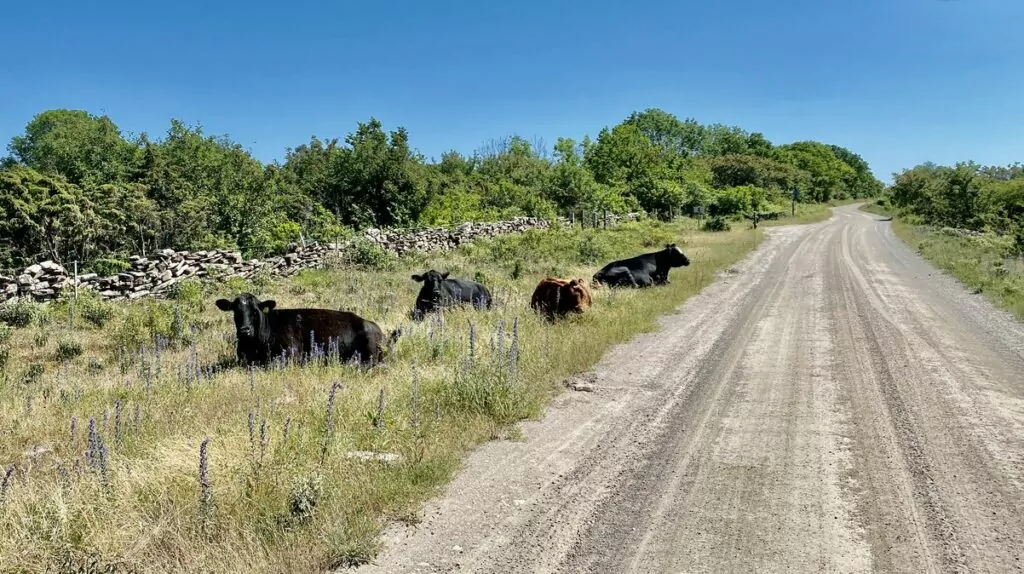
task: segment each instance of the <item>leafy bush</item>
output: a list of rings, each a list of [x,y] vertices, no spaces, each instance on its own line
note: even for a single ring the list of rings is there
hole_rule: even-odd
[[[19,328],[28,326],[41,315],[41,305],[24,298],[18,298],[0,305],[0,323],[8,325],[12,327]]]
[[[729,231],[731,228],[730,224],[722,216],[718,216],[707,219],[703,226],[704,231],[719,232]]]
[[[371,269],[384,270],[392,268],[394,264],[395,257],[370,239],[361,236],[352,241],[346,254],[349,263],[354,265]]]
[[[95,273],[101,277],[108,277],[113,276],[130,269],[131,265],[127,262],[118,259],[110,258],[102,258],[93,262],[89,267],[89,271]]]
[[[598,263],[610,257],[614,250],[607,236],[594,233],[588,233],[578,238],[576,243],[577,259],[580,262],[590,264]]]
[[[83,348],[80,343],[72,339],[63,339],[58,342],[56,353],[56,360],[59,362],[69,361],[79,356],[83,353]]]
[[[84,297],[80,296],[76,306],[77,313],[86,321],[96,327],[101,328],[107,324],[116,314],[116,309],[114,305],[95,294]]]
[[[170,298],[179,304],[191,310],[196,311],[202,308],[204,299],[204,290],[203,286],[199,281],[193,280],[183,280],[171,286],[170,294]]]
[[[141,346],[152,347],[158,336],[170,343],[176,346],[185,346],[192,342],[191,326],[196,324],[199,310],[183,305],[177,305],[171,302],[151,300],[128,309],[122,321],[114,331],[113,340],[116,348],[133,355]]]
[[[317,474],[311,474],[300,477],[295,480],[289,493],[289,510],[291,515],[299,521],[304,521],[311,517],[314,509],[323,494],[323,478]]]

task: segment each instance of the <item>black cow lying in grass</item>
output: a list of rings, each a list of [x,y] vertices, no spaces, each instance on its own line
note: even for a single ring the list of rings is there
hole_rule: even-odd
[[[690,262],[686,255],[673,243],[668,245],[662,250],[612,262],[606,265],[593,276],[593,283],[619,287],[645,287],[669,283],[668,275],[671,268],[675,267],[688,266]]]
[[[485,286],[475,281],[459,279],[448,279],[449,272],[441,273],[432,269],[420,275],[412,275],[411,278],[415,281],[423,283],[416,300],[414,309],[412,313],[413,318],[419,320],[427,313],[447,307],[468,303],[472,303],[476,309],[490,309],[492,305],[492,295]]]
[[[311,357],[335,355],[343,362],[357,356],[363,365],[377,364],[383,357],[384,345],[392,343],[400,336],[400,330],[392,331],[387,344],[379,325],[350,312],[325,309],[277,309],[275,300],[260,301],[251,293],[242,293],[232,301],[220,299],[215,302],[221,311],[233,312],[237,339],[237,359],[243,365],[265,366],[287,353],[291,356],[297,355],[305,360]]]

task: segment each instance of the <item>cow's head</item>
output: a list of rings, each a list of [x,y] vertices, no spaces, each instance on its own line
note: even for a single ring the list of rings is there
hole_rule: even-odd
[[[586,280],[579,278],[574,278],[560,288],[561,292],[560,296],[563,300],[571,302],[571,308],[575,310],[582,310],[588,308],[591,303],[591,297]]]
[[[242,293],[232,301],[225,299],[218,299],[215,304],[218,308],[226,312],[233,312],[237,335],[240,339],[256,337],[264,331],[263,327],[265,323],[265,313],[275,308],[277,303],[273,300],[261,301],[250,293]]]
[[[423,283],[424,288],[428,290],[428,292],[434,292],[443,281],[448,278],[449,272],[442,273],[432,269],[420,275],[412,275],[411,278],[415,281]]]
[[[668,262],[670,267],[688,266],[690,262],[687,256],[677,247],[675,243],[671,243],[666,245],[664,252],[666,261]]]

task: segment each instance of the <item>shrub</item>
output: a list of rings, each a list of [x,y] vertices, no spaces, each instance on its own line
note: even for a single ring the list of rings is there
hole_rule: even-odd
[[[18,298],[1,305],[0,306],[0,322],[15,328],[25,327],[29,325],[41,315],[41,305],[24,298]]]
[[[203,286],[199,281],[190,279],[179,282],[171,286],[169,297],[181,305],[194,311],[203,308],[204,292]]]
[[[139,305],[129,308],[122,321],[114,331],[113,341],[116,347],[131,356],[143,345],[151,348],[158,336],[170,343],[180,347],[191,343],[192,339],[191,325],[195,324],[198,317],[198,311],[182,305],[177,305],[168,301],[148,301]]]
[[[588,233],[578,239],[576,244],[577,250],[577,260],[582,263],[593,264],[604,260],[610,257],[613,251],[612,245],[605,234]]]
[[[57,342],[56,359],[59,362],[69,361],[81,355],[83,351],[82,345],[78,342],[72,339],[64,339]]]
[[[116,275],[129,269],[132,266],[127,262],[121,260],[110,258],[102,258],[93,262],[89,267],[89,271],[95,273],[101,277],[108,277]]]
[[[731,227],[729,223],[722,216],[717,216],[709,219],[704,223],[703,230],[711,232],[718,232],[729,231]]]
[[[102,328],[114,317],[116,312],[113,304],[100,298],[97,294],[95,297],[80,298],[76,308],[78,313],[84,320],[98,328]]]
[[[390,269],[394,264],[394,256],[374,242],[366,237],[360,236],[351,243],[346,254],[349,263],[358,266],[372,269],[383,270]]]
[[[116,314],[116,307],[110,302],[105,300],[96,292],[90,289],[81,289],[77,301],[67,292],[58,300],[51,304],[46,315],[48,321],[61,323],[71,316],[71,309],[74,308],[74,323],[80,323],[79,319],[90,325],[101,328],[109,322]]]
[[[297,478],[293,484],[289,494],[289,510],[291,515],[300,522],[310,518],[316,505],[323,494],[323,482],[321,477],[315,473]]]

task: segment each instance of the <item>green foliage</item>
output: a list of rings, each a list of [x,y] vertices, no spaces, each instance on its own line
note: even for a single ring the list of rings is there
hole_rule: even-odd
[[[657,214],[688,212],[701,205],[731,215],[762,203],[783,204],[790,189],[799,187],[804,201],[821,202],[842,198],[877,196],[882,188],[861,157],[839,146],[804,141],[776,147],[761,134],[719,124],[703,125],[692,118],[681,119],[663,110],[652,108],[634,112],[618,125],[602,128],[595,139],[558,138],[550,154],[543,143],[514,135],[489,141],[469,157],[451,150],[430,163],[414,150],[404,127],[388,130],[373,117],[342,138],[316,138],[286,152],[284,163],[262,164],[238,143],[174,119],[158,141],[144,133],[128,140],[110,119],[77,110],[51,110],[35,116],[8,147],[11,154],[0,165],[0,267],[18,267],[44,259],[80,263],[80,268],[108,276],[124,270],[123,257],[162,249],[190,250],[220,248],[238,249],[248,258],[286,253],[289,244],[303,241],[339,241],[363,227],[445,225],[522,216],[550,217],[570,213],[646,211]],[[358,246],[358,259],[368,266],[387,264],[380,254]],[[983,202],[996,195],[1017,192],[993,188],[990,195],[978,194],[960,199]]]
[[[703,227],[704,231],[717,232],[729,231],[731,227],[725,218],[718,216],[709,218],[704,224]]]
[[[30,168],[14,166],[0,173],[0,241],[0,261],[4,266],[27,265],[43,259],[59,261],[84,260],[92,252],[99,222],[94,205],[80,188],[59,176],[47,176]]]
[[[805,198],[815,202],[827,202],[833,199],[843,199],[851,196],[852,190],[848,189],[846,184],[849,179],[856,176],[856,171],[836,156],[834,148],[818,142],[804,141],[782,146],[776,149],[775,158],[779,160],[793,165],[809,174],[809,189],[800,189]]]
[[[173,345],[180,347],[187,345],[193,340],[192,326],[197,324],[198,317],[201,310],[168,301],[146,300],[128,308],[121,321],[114,329],[112,338],[113,350],[122,353],[122,358],[129,360],[142,346],[152,348],[159,336]]]
[[[318,474],[313,473],[296,478],[289,493],[289,511],[292,517],[299,521],[307,521],[312,515],[317,503],[323,495],[323,478]]]
[[[80,110],[68,110],[58,109],[47,111],[37,115],[26,125],[25,134],[13,137],[8,148],[16,161],[36,171],[51,174],[60,174],[76,185],[109,183],[125,181],[134,172],[137,149],[123,139],[117,126],[106,116],[97,117]]]
[[[81,289],[76,300],[70,290],[66,290],[58,300],[49,305],[46,315],[48,322],[58,322],[74,317],[74,327],[85,326],[97,328],[103,328],[117,314],[117,306],[113,303],[105,300],[95,291],[88,289]]]
[[[16,298],[0,305],[0,323],[16,328],[22,328],[28,326],[41,315],[41,305],[24,298]]]
[[[1002,235],[1016,235],[1024,223],[1024,171],[1017,165],[1006,168],[983,167],[973,162],[962,162],[952,166],[939,166],[929,162],[895,174],[894,183],[886,192],[887,200],[901,212],[917,217],[923,222],[932,225],[992,232]]]
[[[101,277],[110,277],[128,270],[131,266],[128,262],[117,259],[104,257],[98,259],[91,263],[88,268],[83,270],[95,273]]]
[[[56,361],[61,362],[70,361],[79,356],[84,352],[81,343],[72,339],[63,339],[58,341],[55,358]]]
[[[174,300],[178,305],[194,313],[197,313],[202,310],[204,298],[206,294],[202,284],[196,280],[190,279],[178,282],[173,285],[170,290],[170,299]]]
[[[394,263],[395,257],[375,242],[364,236],[358,236],[350,245],[346,252],[347,261],[352,264],[361,267],[372,269],[388,269],[392,267]]]

